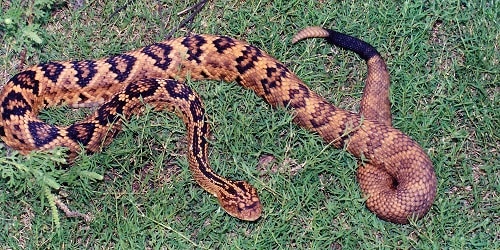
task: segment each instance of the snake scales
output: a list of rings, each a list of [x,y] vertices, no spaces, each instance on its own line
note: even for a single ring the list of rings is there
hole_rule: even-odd
[[[428,212],[436,195],[436,179],[431,161],[418,144],[392,126],[389,99],[389,76],[383,59],[371,45],[351,36],[318,27],[309,27],[298,33],[292,42],[311,37],[324,37],[330,43],[357,53],[368,63],[368,73],[359,114],[339,109],[312,91],[294,74],[282,64],[261,50],[244,42],[223,36],[197,35],[182,37],[154,44],[126,53],[102,59],[66,62],[49,62],[35,66],[17,74],[9,80],[0,93],[0,136],[7,145],[24,153],[34,150],[45,150],[60,146],[67,147],[72,158],[83,147],[90,152],[96,152],[109,143],[120,128],[122,119],[141,112],[145,102],[157,109],[167,109],[176,112],[186,124],[189,144],[188,155],[190,168],[196,181],[206,190],[217,197],[222,207],[230,214],[243,220],[255,220],[260,217],[262,208],[255,188],[243,181],[227,180],[211,171],[207,161],[207,140],[208,126],[204,119],[204,111],[201,99],[187,86],[171,79],[184,80],[188,77],[193,80],[212,79],[238,83],[243,87],[251,89],[271,105],[290,108],[295,115],[294,122],[307,129],[316,132],[327,142],[338,148],[343,148],[365,162],[359,167],[357,175],[368,208],[382,219],[396,223],[408,223],[409,218],[420,218]],[[37,115],[42,108],[62,104],[77,107],[100,106],[94,114],[83,121],[64,127],[49,125],[40,120]]]

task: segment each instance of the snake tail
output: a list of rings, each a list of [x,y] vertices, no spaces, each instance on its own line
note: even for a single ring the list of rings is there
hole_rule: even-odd
[[[348,151],[367,161],[363,162],[358,169],[357,178],[366,200],[367,207],[379,217],[385,220],[397,223],[406,224],[411,218],[418,219],[424,216],[429,210],[435,198],[437,190],[437,182],[431,160],[418,144],[392,126],[389,97],[390,80],[386,64],[377,50],[369,44],[357,38],[335,31],[318,27],[309,27],[296,34],[292,41],[294,43],[307,38],[317,37],[326,39],[327,42],[341,48],[354,52],[367,62],[367,75],[358,117],[356,122],[346,122],[360,125],[350,136],[350,141],[343,144]]]

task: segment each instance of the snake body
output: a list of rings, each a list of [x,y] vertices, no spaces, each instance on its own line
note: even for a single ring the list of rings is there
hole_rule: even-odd
[[[391,126],[391,117],[389,101],[389,76],[383,59],[371,45],[351,36],[318,27],[308,27],[294,37],[294,42],[311,37],[322,37],[332,44],[355,52],[367,61],[368,73],[359,114],[340,109],[309,89],[299,78],[280,62],[254,46],[225,36],[197,35],[177,38],[157,43],[126,53],[97,60],[50,62],[34,66],[12,77],[0,92],[0,136],[7,145],[24,153],[36,150],[45,150],[60,146],[67,147],[72,158],[83,147],[90,152],[96,152],[109,143],[120,128],[121,120],[141,112],[145,102],[157,109],[175,110],[186,124],[189,144],[188,154],[189,164],[195,180],[206,190],[217,197],[221,205],[229,214],[244,220],[255,220],[260,217],[262,209],[255,188],[246,182],[228,180],[214,173],[208,164],[206,151],[208,126],[204,119],[204,111],[201,100],[190,88],[181,82],[187,78],[194,80],[209,79],[235,82],[253,91],[273,107],[285,107],[292,110],[295,123],[318,134],[327,142],[338,148],[343,148],[365,162],[358,169],[357,178],[366,200],[367,207],[382,219],[396,223],[408,223],[409,218],[420,218],[428,212],[436,195],[436,179],[431,161],[419,145],[404,134]],[[87,107],[101,105],[95,113],[83,121],[64,127],[49,125],[36,117],[42,108],[62,104],[77,107]]]

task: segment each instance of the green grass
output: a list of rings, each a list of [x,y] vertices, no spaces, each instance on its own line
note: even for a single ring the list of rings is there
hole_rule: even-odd
[[[0,148],[1,173],[12,168],[15,178],[0,178],[0,249],[110,248],[129,249],[186,249],[197,248],[220,249],[374,249],[500,249],[500,163],[499,159],[500,83],[500,1],[436,1],[392,3],[388,1],[313,1],[211,1],[192,23],[193,32],[222,34],[245,40],[263,49],[283,62],[315,90],[340,107],[357,111],[366,71],[364,62],[351,53],[333,48],[320,40],[308,40],[292,46],[290,40],[294,33],[306,26],[320,25],[354,35],[374,45],[386,59],[392,78],[391,96],[394,125],[419,142],[434,162],[438,181],[438,194],[432,209],[422,220],[403,226],[381,221],[366,209],[355,178],[356,160],[346,152],[328,147],[319,137],[291,124],[291,115],[282,110],[274,110],[253,94],[232,84],[205,81],[189,83],[204,99],[212,128],[210,155],[211,164],[218,173],[231,178],[247,180],[258,189],[264,208],[264,215],[256,222],[244,222],[229,216],[219,207],[217,201],[193,181],[184,156],[186,149],[184,125],[174,115],[166,113],[148,113],[129,122],[119,137],[102,153],[80,157],[69,170],[56,170],[46,154],[23,157],[4,147]],[[26,65],[53,60],[69,60],[97,58],[129,50],[160,40],[185,17],[176,14],[191,4],[183,1],[136,1],[110,19],[111,14],[128,1],[84,1],[84,6],[76,9],[75,3],[56,6],[46,18],[30,20],[41,24],[37,33],[43,40],[42,44],[30,42],[0,24],[0,76],[4,83],[16,73],[22,47],[26,45]],[[22,170],[5,164],[9,161],[43,171],[45,178],[53,178],[62,188],[51,193],[61,195],[70,208],[93,215],[93,220],[88,224],[80,219],[66,218],[60,213],[60,228],[55,226],[48,201],[40,188],[46,179],[27,178]],[[66,124],[81,116],[65,109],[46,112],[43,118],[53,123]],[[20,0],[1,3],[1,19]],[[82,171],[94,172],[105,176],[102,182],[88,178]],[[186,35],[188,28],[182,28],[175,36]],[[261,163],[267,155],[272,161],[266,164]]]

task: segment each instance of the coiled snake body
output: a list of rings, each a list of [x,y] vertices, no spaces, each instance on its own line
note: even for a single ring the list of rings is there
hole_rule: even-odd
[[[196,35],[169,40],[144,47],[137,50],[99,60],[90,60],[67,62],[49,62],[32,67],[14,76],[4,87],[0,94],[0,136],[7,145],[24,153],[34,150],[45,150],[60,146],[67,147],[72,158],[83,147],[90,152],[96,152],[109,143],[120,128],[121,120],[141,112],[145,102],[158,109],[174,110],[182,117],[187,127],[189,148],[188,153],[189,165],[196,181],[206,190],[217,197],[222,207],[230,214],[243,220],[255,220],[260,217],[262,209],[256,190],[246,182],[227,180],[211,171],[207,161],[207,140],[208,126],[204,119],[204,111],[201,100],[188,86],[170,79],[184,80],[188,77],[193,80],[207,79],[235,81],[244,87],[251,89],[271,105],[290,108],[295,116],[294,121],[299,125],[318,134],[327,142],[339,148],[343,147],[349,152],[367,162],[358,168],[357,177],[366,199],[367,207],[382,219],[397,223],[407,223],[409,218],[419,218],[425,215],[431,206],[436,194],[436,179],[431,161],[419,145],[398,130],[392,127],[389,100],[389,77],[384,61],[374,48],[361,40],[333,31],[317,27],[308,27],[296,35],[293,42],[310,37],[325,37],[330,43],[358,53],[368,63],[368,73],[359,115],[339,109],[312,91],[294,74],[281,63],[256,47],[228,37],[208,35]],[[94,114],[83,121],[64,127],[46,124],[37,117],[40,109],[61,104],[77,107],[101,106]]]

